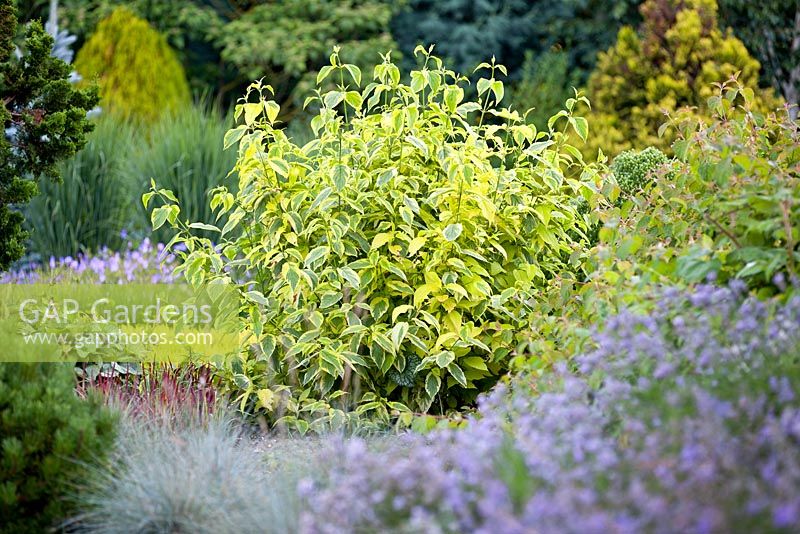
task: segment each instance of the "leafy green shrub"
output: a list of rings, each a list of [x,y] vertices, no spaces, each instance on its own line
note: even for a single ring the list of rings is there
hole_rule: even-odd
[[[780,287],[799,275],[800,253],[800,172],[800,130],[797,123],[784,112],[763,117],[753,111],[753,90],[732,82],[721,86],[707,104],[714,116],[710,121],[700,120],[689,110],[677,115],[671,123],[678,139],[673,146],[678,162],[669,181],[657,181],[642,204],[635,203],[629,213],[623,213],[620,221],[601,230],[613,251],[635,252],[635,260],[623,276],[640,275],[652,280],[664,276],[692,283],[713,275],[722,281],[732,278],[745,279],[750,287],[774,290],[773,281]]]
[[[374,70],[374,81],[357,91],[362,74],[354,65],[341,65],[336,51],[317,79],[321,84],[329,76],[341,85],[317,96],[320,112],[311,122],[316,139],[297,147],[274,123],[279,111],[269,87],[255,82],[235,113],[245,121],[227,134],[226,144],[239,143],[239,192],[235,196],[222,188],[213,195],[211,206],[229,218],[214,247],[210,240],[192,237],[170,192],[154,190],[142,197],[146,206],[156,194],[166,203],[151,214],[157,227],[167,222],[183,230],[177,240],[188,245],[180,271],[191,281],[234,284],[241,290],[246,352],[226,363],[225,377],[244,407],[257,407],[272,415],[329,416],[328,402],[341,397],[380,418],[387,418],[387,406],[396,410],[443,411],[470,403],[504,373],[535,293],[548,279],[580,266],[588,220],[577,213],[575,198],[582,195],[596,205],[602,185],[597,166],[585,164],[577,150],[566,142],[566,127],[585,138],[588,122],[572,112],[581,97],[577,97],[549,121],[549,131],[538,132],[517,113],[499,109],[505,90],[495,76],[503,66],[483,64],[491,74],[477,82],[477,101],[464,101],[465,79],[444,68],[440,60],[419,49],[426,67],[410,74],[410,84],[401,83],[400,71],[387,57]],[[228,237],[235,228],[242,228],[239,238]]]
[[[217,111],[203,106],[193,106],[178,113],[166,115],[149,129],[146,137],[142,137],[138,146],[132,150],[124,170],[136,199],[149,188],[150,180],[154,179],[158,185],[173,191],[180,203],[184,215],[193,221],[212,224],[216,219],[209,205],[209,190],[222,185],[234,189],[236,176],[228,176],[236,162],[235,150],[223,150],[223,139],[231,122],[220,119]],[[153,233],[153,241],[165,243],[174,235],[167,227]],[[150,222],[146,210],[140,210],[140,228],[150,228]]]
[[[11,0],[1,0],[0,5],[0,115],[1,132],[0,137],[0,270],[6,269],[10,264],[22,256],[27,235],[23,228],[23,215],[16,209],[29,201],[37,192],[36,182],[30,178],[42,177],[49,179],[58,178],[56,163],[75,154],[86,143],[86,135],[93,127],[86,119],[86,112],[97,104],[96,90],[76,90],[68,80],[70,68],[65,62],[51,56],[53,41],[37,20],[29,25],[22,45],[23,53],[19,57],[15,52],[15,38],[17,34],[17,22],[14,4]]]
[[[103,115],[99,120],[84,149],[58,166],[63,183],[41,182],[40,195],[34,198],[25,211],[27,225],[30,229],[30,251],[44,261],[50,257],[74,257],[81,252],[96,251],[104,247],[119,251],[124,244],[120,231],[131,228],[137,212],[129,200],[140,193],[141,189],[132,189],[123,172],[129,149],[135,141],[135,132],[131,127],[120,121]]]
[[[667,163],[669,159],[665,154],[655,147],[649,147],[640,151],[630,150],[620,153],[613,161],[611,169],[623,194],[630,195],[640,190],[651,181],[653,172]]]
[[[0,464],[0,515],[4,519],[0,531],[9,533],[41,532],[66,518],[70,511],[65,497],[85,473],[86,464],[104,454],[113,444],[115,429],[115,416],[103,406],[98,398],[80,399],[74,393],[75,379],[72,365],[50,364],[5,364],[0,365],[0,445],[2,449]]]
[[[126,7],[122,6],[115,9],[110,16],[101,22],[94,33],[79,51],[75,61],[75,69],[87,80],[98,80],[100,87],[101,105],[110,112],[123,118],[148,122],[156,120],[164,113],[178,110],[189,103],[189,88],[183,68],[164,38],[144,20],[139,18]]]
[[[666,282],[679,287],[702,281],[710,275],[722,280],[736,276],[746,278],[750,286],[768,293],[788,287],[790,274],[798,271],[798,236],[797,124],[786,117],[749,115],[752,92],[731,81],[705,104],[713,118],[699,119],[690,109],[674,115],[671,128],[680,140],[674,147],[681,157],[666,162],[655,148],[621,153],[612,164],[621,192],[619,200],[608,209],[598,210],[601,242],[589,257],[586,276],[561,276],[540,292],[532,317],[528,344],[517,353],[512,368],[541,371],[583,349],[591,342],[591,326],[626,308],[649,314],[655,285]],[[660,165],[651,184],[632,197],[625,189],[646,175],[644,161]],[[781,273],[778,288],[773,283],[773,275]],[[786,233],[786,218],[793,230]],[[737,108],[730,102],[743,103]]]
[[[684,106],[697,106],[699,115],[709,116],[704,101],[713,94],[712,84],[724,82],[738,72],[740,82],[749,87],[758,87],[759,63],[749,55],[745,46],[728,32],[723,34],[718,25],[716,0],[648,0],[640,6],[644,21],[638,34],[632,27],[624,27],[619,31],[617,43],[605,53],[601,53],[595,70],[589,79],[587,92],[596,110],[594,123],[603,136],[593,138],[584,149],[585,153],[597,153],[598,147],[608,154],[615,155],[626,149],[652,146],[668,152],[674,138],[669,134],[659,137],[659,126],[665,122],[664,111],[672,112]],[[751,103],[755,108],[764,111],[777,106],[771,90],[763,90],[759,98]]]

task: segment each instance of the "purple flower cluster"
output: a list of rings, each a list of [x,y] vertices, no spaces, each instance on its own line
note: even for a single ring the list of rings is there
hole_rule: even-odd
[[[314,481],[305,481],[300,489],[309,506],[301,521],[305,532],[379,531],[424,532],[691,532],[798,531],[800,522],[800,296],[764,302],[748,297],[739,286],[722,288],[708,285],[687,292],[665,290],[655,311],[647,315],[624,314],[611,318],[595,335],[595,348],[542,378],[519,379],[510,386],[499,388],[481,402],[479,413],[464,429],[438,431],[426,436],[407,436],[390,446],[373,451],[359,439],[332,446],[329,471]]]
[[[136,246],[130,244],[123,252],[113,251],[105,248],[93,255],[82,255],[57,259],[51,257],[47,265],[28,264],[15,271],[0,273],[0,284],[18,284],[68,282],[121,284],[128,283],[171,283],[175,281],[174,268],[178,265],[173,254],[166,252],[163,244],[153,244],[146,238]]]

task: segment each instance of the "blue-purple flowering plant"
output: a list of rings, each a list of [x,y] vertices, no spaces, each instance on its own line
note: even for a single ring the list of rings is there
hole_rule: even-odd
[[[68,282],[121,284],[137,282],[142,283],[174,283],[176,276],[172,273],[176,263],[175,255],[166,251],[163,244],[153,244],[146,238],[137,245],[129,244],[127,248],[121,252],[114,251],[104,248],[92,255],[80,254],[74,257],[50,258],[46,264],[30,263],[19,266],[16,270],[0,273],[0,284],[21,283],[45,283]]]
[[[749,297],[739,284],[729,287],[701,286],[692,291],[665,290],[657,308],[650,314],[623,313],[609,319],[595,334],[596,347],[543,378],[519,379],[509,388],[500,388],[482,400],[479,414],[464,429],[438,431],[426,436],[407,436],[388,451],[370,452],[361,441],[350,441],[332,451],[338,457],[326,475],[300,485],[309,507],[302,520],[305,532],[393,530],[404,532],[672,532],[793,531],[800,525],[800,298],[766,302]]]

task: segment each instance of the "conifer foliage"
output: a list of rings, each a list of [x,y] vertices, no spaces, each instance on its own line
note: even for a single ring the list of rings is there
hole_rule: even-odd
[[[19,53],[14,39],[17,34],[17,22],[14,4],[11,0],[0,0],[0,118],[4,128],[0,139],[0,269],[4,269],[23,254],[26,234],[21,225],[23,217],[15,208],[29,201],[37,192],[35,177],[57,178],[56,162],[71,156],[86,143],[86,135],[93,127],[86,119],[86,112],[98,102],[94,89],[76,90],[69,81],[70,67],[61,60],[50,56],[54,40],[44,30],[39,22],[32,22],[26,29]]]
[[[76,397],[73,365],[57,363],[23,364],[3,363],[0,367],[0,518],[0,533],[43,532],[66,518],[70,512],[66,498],[80,480],[87,464],[97,459],[113,445],[115,430],[115,416],[96,399],[85,400]]]
[[[185,73],[176,55],[162,35],[126,7],[117,7],[111,15],[99,24],[96,31],[78,53],[75,64],[76,70],[87,80],[91,81],[96,78],[100,87],[101,104],[109,113],[127,119],[144,122],[155,121],[167,112],[174,111],[189,103],[190,93]]]
[[[699,113],[709,116],[704,102],[714,93],[713,84],[725,82],[738,73],[739,82],[752,89],[757,89],[760,65],[748,52],[743,43],[729,32],[725,33],[718,27],[717,0],[647,0],[641,7],[643,22],[638,32],[631,27],[624,27],[619,31],[617,43],[605,53],[601,52],[596,69],[589,79],[587,93],[598,116],[593,122],[601,135],[603,151],[615,155],[626,149],[652,146],[668,151],[672,138],[658,136],[659,127],[667,120],[663,111],[673,111],[684,106],[698,106]],[[755,104],[756,109],[766,110],[779,104],[770,91],[764,90]],[[598,142],[589,145],[589,153],[597,153]]]

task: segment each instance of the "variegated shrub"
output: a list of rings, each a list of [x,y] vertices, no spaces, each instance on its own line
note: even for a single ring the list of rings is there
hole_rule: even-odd
[[[360,69],[340,62],[337,50],[319,74],[318,84],[336,82],[336,89],[318,93],[305,104],[319,111],[310,123],[316,138],[304,146],[297,146],[276,123],[279,110],[269,86],[254,82],[234,113],[244,122],[227,133],[226,146],[238,144],[238,194],[221,188],[213,193],[212,208],[228,218],[224,229],[184,222],[169,192],[155,188],[143,198],[146,204],[156,194],[164,203],[151,214],[156,227],[167,222],[183,230],[174,243],[186,243],[182,270],[190,282],[235,284],[242,293],[243,351],[224,363],[224,374],[243,406],[307,427],[307,421],[332,421],[347,415],[339,408],[358,405],[356,412],[387,420],[393,411],[407,421],[413,412],[444,412],[470,403],[499,379],[516,347],[538,288],[565,271],[579,269],[586,246],[585,232],[591,216],[578,214],[579,197],[595,205],[602,200],[599,166],[585,164],[578,150],[568,144],[569,133],[585,139],[588,122],[575,111],[584,98],[577,94],[549,123],[547,131],[537,132],[515,111],[500,108],[504,93],[501,64],[482,64],[487,76],[478,81],[475,101],[465,98],[467,79],[446,69],[438,58],[419,48],[420,69],[411,73],[407,85],[388,55],[374,69],[373,81],[363,84]],[[219,232],[215,243],[192,235],[192,228]]]

